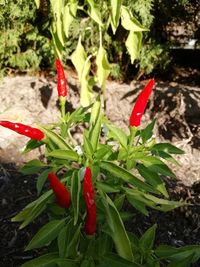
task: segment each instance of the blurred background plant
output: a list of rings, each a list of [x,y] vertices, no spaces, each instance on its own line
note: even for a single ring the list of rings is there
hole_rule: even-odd
[[[164,0],[148,0],[144,1],[140,0],[133,1],[129,0],[125,0],[121,3],[127,7],[148,31],[143,32],[143,44],[136,60],[131,65],[131,59],[127,52],[125,42],[128,35],[127,31],[120,24],[114,35],[110,26],[103,29],[104,47],[108,54],[108,60],[111,64],[111,72],[110,74],[113,79],[131,79],[140,77],[155,72],[161,73],[169,67],[172,60],[171,49],[178,41],[172,37],[172,31],[178,31],[177,25],[182,25],[186,20],[192,23],[190,28],[189,38],[196,38],[195,32],[198,32],[198,2],[187,0],[178,1],[174,0],[170,1]],[[13,71],[35,71],[53,68],[54,56],[53,46],[51,41],[50,26],[52,18],[52,11],[48,0],[41,1],[39,9],[36,9],[35,1],[15,0],[1,0],[0,3],[0,74],[1,76]],[[82,36],[82,43],[87,54],[92,54],[99,45],[99,25],[93,20],[89,19],[89,15],[88,2],[80,0],[77,5],[83,9],[78,9],[76,15],[76,19],[73,19],[70,25],[67,39],[64,45],[64,59],[68,59],[71,54],[75,49],[80,32]],[[102,0],[97,4],[97,11],[100,11],[102,21],[105,25],[108,12],[108,1]],[[91,69],[95,71],[94,63]]]

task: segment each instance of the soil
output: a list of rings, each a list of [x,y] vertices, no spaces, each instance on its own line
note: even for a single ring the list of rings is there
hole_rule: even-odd
[[[186,153],[178,159],[181,165],[177,167],[171,166],[178,177],[175,182],[164,177],[171,199],[175,200],[184,199],[193,204],[165,213],[150,211],[149,217],[145,217],[133,210],[136,215],[127,225],[128,229],[140,235],[153,224],[157,222],[157,229],[156,244],[169,244],[177,247],[192,244],[200,244],[200,159],[200,98],[199,87],[194,84],[181,83],[180,75],[178,80],[174,82],[157,80],[156,89],[149,103],[148,108],[143,119],[144,126],[153,118],[157,119],[155,134],[157,139],[163,142],[168,141],[183,149]],[[35,257],[39,252],[24,252],[25,247],[33,235],[44,223],[45,217],[41,217],[25,229],[19,230],[17,223],[12,223],[11,218],[16,214],[28,203],[36,198],[35,184],[38,176],[23,176],[19,171],[20,166],[25,162],[36,157],[42,157],[42,151],[38,150],[28,155],[20,155],[27,139],[3,128],[0,128],[0,242],[0,267],[18,267],[24,262]],[[11,120],[31,124],[42,123],[46,124],[56,120],[59,115],[59,109],[57,101],[56,82],[53,78],[23,76],[5,77],[0,86],[0,119]],[[114,82],[107,82],[108,97],[107,102],[107,116],[113,122],[127,131],[128,118],[137,95],[146,82],[142,82],[132,82],[128,84],[122,84]],[[68,110],[76,109],[78,105],[79,89],[78,79],[74,73],[68,70],[69,96]],[[76,133],[77,141],[80,137],[79,133]],[[193,266],[200,266],[200,262]]]

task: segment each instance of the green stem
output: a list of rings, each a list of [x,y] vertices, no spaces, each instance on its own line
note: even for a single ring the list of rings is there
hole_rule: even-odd
[[[137,128],[136,127],[132,127],[131,125],[130,129],[129,144],[128,142],[127,156],[126,165],[128,170],[131,168],[132,162],[130,162],[129,158],[131,150],[132,145],[133,147],[134,140],[137,130]]]

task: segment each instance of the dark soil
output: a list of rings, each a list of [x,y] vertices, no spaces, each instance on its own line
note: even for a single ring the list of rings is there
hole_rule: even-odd
[[[148,218],[132,210],[137,215],[127,224],[127,228],[140,236],[148,228],[155,223],[157,223],[156,245],[163,244],[167,244],[178,247],[193,244],[200,244],[200,183],[198,182],[200,170],[200,134],[199,127],[200,121],[199,117],[200,111],[199,76],[199,70],[189,71],[185,69],[180,72],[180,68],[176,68],[177,79],[173,82],[157,80],[156,90],[147,110],[144,117],[144,124],[156,116],[157,120],[156,136],[158,140],[171,142],[185,150],[186,154],[177,159],[182,163],[175,171],[178,177],[177,181],[165,179],[171,199],[176,200],[184,199],[193,204],[182,207],[171,212],[164,213],[150,210]],[[24,145],[20,139],[11,146],[12,153],[6,148],[7,132],[0,132],[1,139],[0,150],[0,193],[0,267],[17,267],[38,255],[38,251],[23,252],[26,246],[34,234],[45,223],[46,219],[43,215],[24,229],[18,230],[19,224],[11,222],[11,218],[15,216],[27,204],[36,199],[36,194],[35,185],[37,176],[23,176],[18,170],[15,164],[19,164],[20,153],[13,155],[13,151],[17,150],[16,148]],[[55,119],[58,112],[56,105],[57,96],[56,95],[56,82],[42,79],[38,82],[38,78],[28,77],[18,77],[12,79],[12,85],[9,79],[5,80],[5,84],[0,88],[1,112],[7,119],[13,120],[16,114],[22,114],[22,121],[32,115],[36,118],[42,119],[46,123]],[[121,84],[113,82],[108,83],[108,91],[107,114],[111,121],[120,127],[126,129],[129,114],[138,93],[147,81],[141,84],[132,82],[130,85]],[[78,95],[77,82],[77,78],[73,79],[73,75],[69,72],[69,99],[73,109],[78,106],[77,95]],[[20,102],[21,106],[12,110],[12,112],[6,114],[5,111],[9,109],[9,105],[13,106]],[[39,96],[47,90],[47,99],[43,100],[41,105]],[[3,91],[4,88],[11,91],[5,95]],[[9,140],[14,140],[16,136],[9,136]],[[33,81],[36,86],[32,91],[29,89],[33,87]],[[197,267],[200,266],[200,261],[193,266]],[[195,75],[194,84],[190,81]],[[49,96],[50,89],[53,95]],[[179,80],[186,83],[179,83]],[[42,91],[41,88],[47,88]],[[27,84],[27,88],[23,85]],[[25,113],[28,109],[29,113]],[[193,86],[186,86],[190,84]],[[24,105],[22,109],[22,102]]]
[[[0,212],[1,216],[0,221],[0,267],[18,267],[26,261],[38,256],[38,251],[23,252],[32,237],[42,225],[46,222],[46,218],[43,216],[40,217],[24,229],[20,230],[18,229],[19,223],[11,223],[11,218],[17,214],[24,206],[36,198],[35,184],[36,180],[36,176],[24,176],[17,170],[13,164],[1,165],[0,174],[0,185],[1,201]],[[157,223],[156,245],[162,244],[166,244],[178,247],[193,244],[200,244],[200,238],[200,184],[195,184],[191,187],[182,184],[182,182],[165,179],[171,199],[176,200],[184,199],[193,204],[175,210],[171,212],[164,213],[156,211],[151,211],[148,217],[142,215],[131,207],[128,207],[135,215],[132,220],[127,223],[128,230],[133,232],[139,236],[152,225]],[[200,261],[192,266],[196,267],[200,266]]]

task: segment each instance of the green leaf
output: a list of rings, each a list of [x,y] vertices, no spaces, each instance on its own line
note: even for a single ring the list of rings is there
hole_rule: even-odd
[[[157,248],[156,247],[155,254],[161,259],[168,259],[174,261],[179,261],[183,260],[192,255],[193,255],[193,258],[191,262],[192,264],[200,258],[200,246],[198,245],[194,245],[186,246],[179,248],[175,248],[170,246],[164,245],[162,245]]]
[[[115,140],[119,141],[120,144],[125,148],[127,148],[127,144],[128,140],[127,136],[124,131],[119,128],[118,128],[106,123],[106,125],[109,130],[109,139],[110,137],[115,139]]]
[[[96,59],[97,71],[97,78],[101,88],[102,88],[104,92],[105,89],[105,84],[106,80],[110,73],[110,66],[107,57],[107,53],[103,46],[100,46],[98,51]]]
[[[101,159],[106,159],[112,154],[112,150],[111,147],[103,144],[99,144],[97,151],[95,153],[95,158],[99,159],[103,160]]]
[[[129,239],[127,234],[122,220],[119,213],[111,199],[106,195],[101,199],[105,208],[107,221],[111,232],[112,233],[112,237],[115,244],[116,249],[119,255],[123,258],[127,260],[133,261],[133,257],[130,240]]]
[[[152,250],[153,248],[154,243],[155,239],[156,229],[157,225],[155,224],[151,227],[144,233],[140,239],[139,244],[142,249],[144,252]]]
[[[153,155],[160,157],[166,160],[171,162],[176,165],[179,165],[180,166],[179,162],[176,160],[169,154],[163,151],[152,151],[153,153]]]
[[[100,15],[100,10],[97,6],[95,2],[92,0],[86,0],[86,1],[88,4],[88,12],[91,18],[97,23],[101,26],[103,26]]]
[[[124,189],[126,192],[128,201],[136,208],[140,211],[145,214],[146,210],[145,205],[157,210],[168,211],[184,205],[186,204],[184,202],[176,201],[171,201],[164,199],[159,198],[149,194],[141,192],[136,189],[124,188]],[[137,208],[137,203],[139,203],[139,205]],[[135,202],[136,200],[136,204],[135,206]]]
[[[38,10],[40,6],[40,0],[35,0],[35,3]]]
[[[37,193],[39,196],[45,183],[47,179],[48,175],[48,174],[51,170],[52,169],[49,169],[45,170],[38,176],[36,186],[37,189]]]
[[[142,33],[140,32],[136,32],[130,31],[126,41],[125,44],[128,52],[131,57],[131,64],[133,64],[135,60],[136,59],[138,58],[140,49],[142,44]]]
[[[59,149],[68,150],[72,150],[72,148],[66,143],[65,139],[60,136],[51,130],[40,127],[41,129],[45,134],[53,143],[57,145]]]
[[[193,262],[193,260],[194,254],[192,254],[187,257],[181,260],[177,261],[176,260],[172,261],[169,265],[166,266],[169,267],[190,267],[192,262]]]
[[[70,26],[76,16],[77,9],[78,3],[77,1],[73,2],[75,1],[71,1],[65,5],[63,11],[63,24],[65,36],[68,38],[69,36],[69,32]]]
[[[81,186],[80,175],[75,171],[74,171],[72,176],[71,183],[71,193],[72,203],[74,214],[74,225],[76,225],[78,220],[79,210],[79,204],[80,198]]]
[[[175,174],[170,170],[168,166],[159,159],[153,156],[147,156],[145,157],[141,157],[140,160],[144,165],[152,171],[157,172],[164,175],[169,176],[173,178],[176,178]]]
[[[130,9],[127,8],[129,7],[122,6],[121,9],[121,21],[122,25],[125,29],[129,31],[136,32],[146,31],[146,30],[140,23],[132,14],[130,10]]]
[[[27,153],[33,150],[34,149],[39,147],[45,143],[32,139],[30,139],[26,145],[24,151],[21,153],[23,154]]]
[[[150,192],[154,192],[153,188],[139,179],[129,172],[127,171],[123,168],[118,166],[111,162],[107,161],[103,161],[100,163],[100,167],[112,173],[117,177],[125,181],[126,182],[131,184],[135,186],[136,188]]]
[[[99,139],[101,128],[101,107],[100,96],[98,96],[92,108],[91,113],[90,125],[88,135],[88,137],[91,142],[93,149],[94,153],[96,151]]]
[[[72,161],[77,161],[79,160],[79,156],[78,155],[75,151],[71,150],[68,150],[59,149],[52,151],[48,153],[47,152],[47,157],[52,157],[54,158],[67,160]]]
[[[86,107],[90,105],[91,104],[92,96],[93,96],[91,88],[89,84],[89,78],[90,66],[91,64],[89,59],[91,58],[89,57],[87,57],[86,53],[81,43],[81,36],[80,36],[76,49],[72,54],[71,57],[72,62],[76,69],[78,73],[79,80],[81,84],[80,102],[83,107]]]
[[[32,239],[26,248],[26,252],[27,250],[31,250],[35,248],[39,248],[44,246],[48,243],[55,239],[58,235],[60,230],[64,227],[65,223],[65,219],[61,220],[53,220],[48,223],[41,228]]]
[[[56,267],[55,260],[57,257],[58,259],[58,254],[56,253],[48,253],[50,254],[46,254],[34,259],[27,262],[21,265],[21,267]]]
[[[146,202],[148,201],[143,201],[143,199],[141,199],[140,195],[136,195],[128,194],[126,195],[127,199],[132,206],[136,209],[142,213],[146,216],[148,216],[148,210],[146,208],[147,203]]]
[[[118,211],[122,209],[124,203],[125,195],[126,194],[120,194],[116,196],[114,202],[115,205]]]
[[[128,261],[128,260],[122,258],[115,254],[109,253],[102,257],[101,261],[99,265],[96,267],[109,267],[107,266],[112,267],[142,267],[142,266],[136,263]]]
[[[152,149],[152,150],[161,151],[171,154],[182,154],[186,153],[182,150],[176,147],[169,143],[158,143],[160,144],[155,144]]]
[[[39,160],[35,160],[37,159],[33,160],[32,160],[27,163],[21,168],[20,172],[22,172],[22,174],[26,175],[30,174],[34,174],[38,172],[43,168],[47,166]]]
[[[152,171],[148,168],[141,164],[138,164],[136,168],[137,168],[141,176],[150,184],[159,192],[163,194],[166,198],[167,197],[169,196],[165,186],[165,184],[158,174],[156,172]]]
[[[145,129],[141,130],[141,133],[140,134],[142,138],[143,143],[144,143],[151,138],[153,134],[153,130],[155,125],[156,119],[155,119],[149,124],[148,125]]]
[[[87,134],[84,134],[83,139],[84,146],[84,150],[87,156],[92,160],[94,152],[93,149],[92,145],[89,139],[86,135]]]
[[[59,267],[78,267],[77,264],[78,263],[74,260],[63,258],[64,259],[59,258],[55,260],[56,265],[57,263],[56,267],[58,266]]]
[[[46,205],[53,193],[52,190],[49,190],[38,198],[38,199],[30,203],[18,214],[14,217],[13,217],[11,221],[14,222],[19,222],[23,221],[24,222],[20,225],[20,229],[24,228],[26,226],[36,218],[46,207]]]
[[[114,186],[111,185],[104,182],[96,182],[96,184],[97,188],[101,189],[104,193],[116,193],[120,191],[118,187]]]
[[[118,27],[121,13],[121,8],[122,0],[112,0],[110,1],[111,13],[111,24],[113,33],[115,34],[117,27]]]
[[[80,229],[81,225],[75,227],[73,224],[73,219],[71,219],[67,224],[60,232],[58,236],[58,242],[59,254],[61,258],[64,257],[70,257],[74,258],[77,257],[77,251],[80,233]]]
[[[55,54],[61,59],[62,59],[62,55],[63,47],[58,37],[56,30],[56,26],[55,22],[52,22],[52,26],[51,24],[50,30],[52,38],[55,51]]]
[[[59,40],[63,47],[64,47],[65,43],[65,38],[63,28],[62,18],[62,14],[64,7],[64,0],[58,0],[60,1],[54,0],[50,0],[52,8],[54,18],[54,22],[56,26],[56,33]]]

